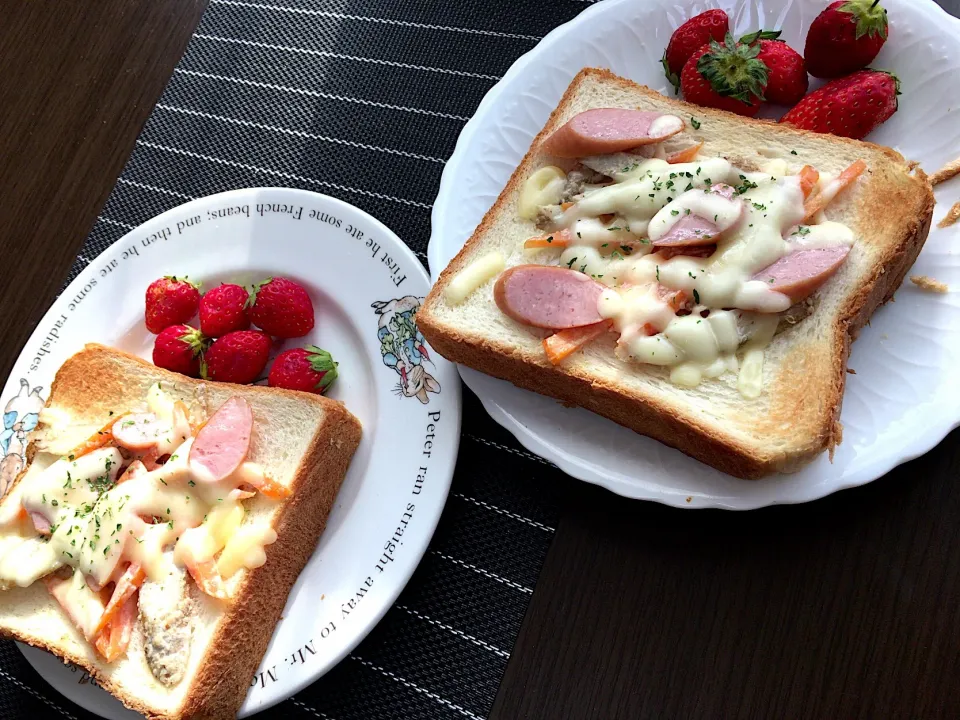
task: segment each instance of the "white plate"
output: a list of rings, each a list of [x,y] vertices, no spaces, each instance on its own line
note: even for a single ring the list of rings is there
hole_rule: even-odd
[[[586,411],[566,409],[554,401],[462,367],[461,374],[494,419],[513,432],[525,447],[557,464],[569,474],[629,497],[653,500],[680,507],[757,508],[773,504],[806,502],[878,478],[900,463],[931,450],[960,420],[956,366],[960,355],[960,321],[957,294],[937,295],[921,292],[908,284],[891,304],[881,309],[854,345],[850,365],[858,374],[848,378],[843,410],[844,440],[831,464],[825,455],[799,473],[752,483],[733,479],[658,443],[635,434]],[[802,51],[807,27],[826,4],[824,0],[714,0],[707,2],[672,2],[668,0],[605,0],[549,34],[533,50],[521,58],[488,94],[463,132],[443,174],[440,191],[434,205],[429,260],[437,274],[459,250],[498,195],[575,74],[585,66],[602,66],[667,94],[668,88],[659,60],[672,33],[684,20],[708,8],[723,8],[730,14],[733,33],[739,36],[759,27],[783,29],[783,39]],[[896,71],[904,84],[898,113],[868,139],[894,147],[932,172],[960,153],[960,84],[955,81],[960,65],[960,24],[929,0],[884,0],[892,23],[890,39],[873,66]],[[960,281],[958,230],[934,229],[913,272],[931,275],[955,287]],[[958,181],[941,187],[936,221],[957,198]]]
[[[123,237],[90,264],[61,295],[38,326],[16,364],[2,395],[5,434],[0,437],[1,466],[11,473],[22,458],[22,425],[31,426],[61,362],[89,342],[103,343],[149,358],[153,339],[143,325],[143,296],[148,283],[163,275],[188,275],[208,288],[225,281],[248,284],[276,274],[298,280],[309,290],[317,312],[317,327],[305,338],[286,342],[285,347],[313,343],[329,350],[339,363],[339,377],[328,394],[343,401],[363,423],[363,437],[315,553],[294,586],[281,620],[240,712],[242,718],[290,697],[325,673],[357,645],[394,602],[425,552],[447,497],[458,449],[460,422],[460,388],[454,366],[427,348],[423,356],[403,345],[388,355],[390,322],[416,307],[430,286],[425,270],[407,247],[382,223],[344,202],[310,192],[288,189],[247,189],[196,200],[156,217]],[[48,653],[21,646],[28,660],[57,690],[84,708],[111,719],[139,717],[92,683],[84,672],[66,667]]]

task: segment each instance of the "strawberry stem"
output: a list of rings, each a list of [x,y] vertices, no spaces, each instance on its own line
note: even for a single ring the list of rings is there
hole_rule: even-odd
[[[722,45],[715,40],[710,42],[710,51],[701,56],[697,63],[697,69],[717,94],[723,97],[732,97],[747,104],[764,100],[763,94],[769,77],[769,70],[765,63],[758,58],[761,48],[759,43],[752,45],[736,42],[728,32]]]
[[[783,32],[779,31],[758,30],[758,31],[748,34],[740,38],[740,43],[748,45],[751,45],[759,40],[777,40]]]
[[[248,298],[244,305],[244,308],[251,308],[255,304],[257,295],[261,288],[269,283],[273,281],[273,277],[269,277],[258,283],[253,284],[248,294]]]

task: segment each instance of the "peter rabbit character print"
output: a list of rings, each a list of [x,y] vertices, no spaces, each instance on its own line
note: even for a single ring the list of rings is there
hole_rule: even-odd
[[[396,390],[398,395],[406,397],[417,397],[423,405],[429,403],[429,393],[440,393],[440,384],[427,370],[423,363],[433,364],[423,336],[416,325],[416,314],[422,300],[410,295],[398,299],[374,302],[371,306],[379,317],[378,330],[383,363],[394,370],[400,377]]]
[[[31,389],[29,383],[25,378],[20,378],[20,391],[5,404],[3,415],[3,429],[0,433],[0,484],[0,497],[4,494],[26,464],[26,449],[28,442],[28,434],[37,426],[39,415],[45,404],[44,399],[40,397],[41,386]]]

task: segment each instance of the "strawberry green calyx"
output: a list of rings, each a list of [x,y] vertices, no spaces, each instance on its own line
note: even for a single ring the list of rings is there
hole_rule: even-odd
[[[189,285],[198,290],[199,290],[202,284],[201,282],[193,282],[189,280],[188,276],[178,276],[172,275],[170,276],[164,276],[164,278],[171,281],[175,283],[184,283]]]
[[[666,51],[665,51],[661,60],[665,75],[670,83],[674,86],[675,92],[680,93],[681,81],[679,74],[672,72],[668,60]]]
[[[206,349],[209,340],[198,330],[193,329],[180,335],[178,339],[190,348],[194,357],[200,356]]]
[[[895,95],[898,99],[902,93],[901,88],[901,81],[899,77],[894,73],[889,71],[883,70],[875,70],[868,68],[867,71],[871,71],[881,73],[887,75],[893,79],[895,84]],[[897,99],[896,104],[897,109],[899,109],[899,100]]]
[[[246,308],[252,307],[255,303],[258,292],[264,286],[273,281],[273,277],[269,277],[259,283],[255,283],[250,287],[249,296],[244,306]]]
[[[761,40],[778,40],[783,31],[775,31],[759,30],[744,36],[740,39],[740,43],[747,45],[751,45]]]
[[[886,39],[888,32],[888,18],[886,9],[879,5],[879,0],[849,0],[837,9],[840,12],[851,14],[855,17],[857,23],[856,34],[857,40],[865,35],[872,37],[879,34],[881,38]]]
[[[314,372],[323,373],[323,376],[316,387],[322,391],[326,390],[338,376],[337,368],[338,363],[334,362],[331,354],[327,351],[313,345],[309,345],[305,347],[308,354],[308,359]]]
[[[715,41],[711,41],[710,50],[698,60],[697,69],[720,96],[734,98],[748,104],[757,99],[764,100],[763,94],[769,78],[769,69],[758,57],[761,49],[759,43],[752,45],[737,43],[728,32],[723,45]]]

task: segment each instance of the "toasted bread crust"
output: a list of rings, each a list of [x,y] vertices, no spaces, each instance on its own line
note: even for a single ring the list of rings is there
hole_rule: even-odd
[[[204,386],[228,387],[231,394],[244,396],[256,408],[258,398],[283,397],[319,406],[325,417],[299,464],[290,485],[293,493],[278,509],[272,523],[278,540],[265,548],[267,560],[263,566],[245,572],[231,600],[224,603],[224,616],[208,646],[208,654],[193,677],[182,680],[190,686],[178,711],[160,712],[115,683],[111,675],[87,656],[78,655],[43,637],[27,636],[0,626],[0,634],[47,651],[82,668],[125,705],[153,720],[233,719],[247,694],[252,678],[269,643],[293,585],[315,549],[361,436],[361,424],[340,402],[308,393],[256,386],[235,386],[196,380],[158,368],[138,357],[93,343],[64,363],[52,384],[47,406],[59,405],[62,398],[93,398],[120,409],[143,398],[130,396],[128,385],[101,372],[105,361],[119,358],[142,365],[152,382],[191,386],[202,396]],[[23,479],[38,450],[33,440],[27,448],[28,463],[8,492]]]
[[[293,492],[275,526],[278,538],[267,550],[267,563],[247,574],[227,615],[210,644],[217,651],[201,668],[184,703],[182,717],[233,718],[248,691],[251,679],[265,652],[286,604],[290,590],[315,549],[361,435],[360,425],[339,402],[302,461],[292,486]]]
[[[582,84],[592,81],[616,86],[640,97],[652,97],[662,105],[666,99],[658,93],[604,70],[589,68],[578,73],[497,200],[458,255],[445,268],[418,313],[418,325],[429,342],[442,356],[519,386],[591,410],[637,432],[656,439],[733,476],[754,480],[773,473],[793,471],[840,442],[842,431],[839,421],[850,344],[878,306],[892,297],[921,250],[930,228],[934,199],[927,177],[918,169],[910,176],[906,161],[892,149],[844,138],[829,137],[829,143],[872,153],[904,171],[904,187],[886,188],[858,209],[874,223],[895,228],[899,238],[873,261],[871,276],[845,298],[833,329],[834,342],[829,370],[812,379],[802,374],[807,365],[800,356],[793,370],[781,373],[771,394],[775,397],[768,418],[759,422],[772,428],[785,423],[796,426],[798,440],[789,448],[758,448],[699,416],[651,394],[636,393],[567,363],[553,367],[543,356],[491,342],[466,328],[453,327],[438,315],[447,283],[472,260],[473,252],[504,213],[514,213],[513,202],[527,176],[541,162],[540,145],[564,120]],[[721,120],[728,125],[733,120],[798,143],[807,137],[825,141],[825,136],[766,121],[744,118],[670,99],[673,113],[709,120]],[[645,368],[634,366],[635,373],[646,372]]]

